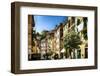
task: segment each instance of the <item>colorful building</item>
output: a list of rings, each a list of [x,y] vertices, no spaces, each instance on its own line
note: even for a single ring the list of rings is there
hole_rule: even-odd
[[[86,47],[88,47],[87,40],[88,42],[87,37],[87,18],[85,17],[68,17],[68,21],[66,21],[65,25],[64,23],[63,32],[63,39],[65,37],[67,33],[71,33],[69,32],[73,30],[80,36],[82,43],[83,44],[79,45],[80,48],[79,49],[75,49],[75,51],[73,52],[71,52],[71,57],[74,58],[73,54],[74,56],[75,54],[75,58],[87,58],[88,54],[87,56],[88,52],[88,48]],[[69,54],[68,52],[67,54]]]
[[[44,54],[45,56],[49,54],[49,57],[46,58],[53,59],[54,59],[55,54],[57,57],[57,59],[64,58],[73,58],[71,59],[76,58],[76,59],[79,58],[88,58],[88,43],[87,28],[87,21],[88,23],[87,17],[68,17],[68,19],[66,20],[67,21],[60,24],[54,29],[50,31],[45,30],[44,29],[43,34],[36,33],[35,29],[34,28],[35,25],[34,20],[34,16],[30,15],[28,17],[28,47],[29,57],[31,60],[31,55],[34,54],[41,54],[41,59],[45,59]],[[80,37],[82,42],[79,46],[81,48],[75,49],[73,50],[75,51],[70,51],[72,52],[66,50],[64,47],[64,42],[65,36],[66,36],[68,32],[69,34],[72,30],[76,32]]]
[[[37,32],[36,34],[35,26],[34,17],[33,15],[28,15],[28,51],[29,57],[28,57],[30,61],[33,57],[35,60],[35,57],[33,56],[36,56],[34,55],[40,54],[40,36]],[[38,56],[39,59],[39,55]]]
[[[55,54],[54,50],[55,46],[54,48],[54,30],[53,30],[49,32],[48,33],[46,37],[47,39],[47,52],[50,56],[49,59],[52,59],[53,55],[54,52]]]
[[[48,44],[47,40],[47,37],[46,37],[48,33],[49,32],[45,30],[44,32],[43,30],[43,34],[41,34],[45,36],[42,38],[41,37],[40,44],[40,48],[41,46],[40,51],[41,55],[41,59],[45,59],[44,55],[46,55],[46,54],[48,50],[47,51],[48,47],[46,46],[48,46],[47,42]]]
[[[56,32],[55,30],[54,37],[55,37],[54,41],[55,45],[54,43],[55,49],[56,50],[54,50],[57,55],[58,53],[58,58],[61,58],[60,53],[61,55],[61,51],[63,48],[63,24],[61,23],[60,25],[56,27]]]
[[[80,50],[81,56],[81,58],[87,58],[88,56],[88,42],[87,29],[87,20],[88,22],[87,17],[77,17],[77,22],[79,22],[79,24],[77,24],[78,31],[81,38],[82,44],[80,45],[80,49],[81,51]]]
[[[32,15],[28,15],[28,49],[29,59],[31,59],[31,55],[33,51],[32,49],[33,45],[32,47],[33,44],[33,39],[32,38],[33,34],[32,36],[32,31],[34,28],[35,27],[34,18]]]

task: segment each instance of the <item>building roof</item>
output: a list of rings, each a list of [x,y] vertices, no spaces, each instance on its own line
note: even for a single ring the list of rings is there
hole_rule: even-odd
[[[64,23],[60,23],[56,28],[56,30],[57,30],[65,25],[62,24]]]

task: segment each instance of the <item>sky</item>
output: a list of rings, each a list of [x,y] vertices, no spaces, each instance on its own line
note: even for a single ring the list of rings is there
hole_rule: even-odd
[[[43,15],[39,16],[41,15],[36,15],[34,16],[35,24],[35,28],[36,32],[39,32],[40,33],[44,30],[48,30],[48,31],[52,30],[57,26],[55,25],[59,25],[59,23],[63,22],[68,18],[65,16],[41,16]]]

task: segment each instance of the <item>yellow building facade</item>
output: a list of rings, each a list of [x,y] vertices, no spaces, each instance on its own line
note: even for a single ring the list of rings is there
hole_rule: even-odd
[[[64,24],[63,31],[63,39],[65,37],[68,32],[69,34],[72,29],[76,32],[78,33],[81,39],[82,43],[83,44],[79,45],[80,49],[75,50],[75,52],[76,50],[75,55],[78,55],[78,53],[80,53],[80,58],[87,58],[88,54],[87,56],[88,52],[88,39],[84,39],[84,35],[83,31],[87,31],[87,27],[84,28],[84,17],[68,17],[68,19],[66,23]],[[78,56],[75,57],[77,58]],[[85,23],[87,23],[86,21]],[[74,28],[75,29],[73,29],[73,28]],[[79,51],[80,52],[78,52],[78,51]]]

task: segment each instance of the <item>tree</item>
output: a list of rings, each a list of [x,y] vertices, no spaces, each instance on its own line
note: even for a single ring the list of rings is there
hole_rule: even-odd
[[[82,30],[84,38],[86,41],[88,39],[87,32],[87,24],[88,20],[87,17],[83,17],[84,27],[83,28],[83,32]]]
[[[41,40],[45,38],[46,38],[46,36],[48,32],[49,31],[45,30],[41,32]]]
[[[65,48],[67,53],[69,53],[68,57],[71,56],[71,52],[74,52],[76,48],[77,49],[78,49],[80,44],[82,43],[82,42],[78,33],[72,30],[68,33],[67,33],[64,39],[64,48]],[[75,56],[74,55],[74,57],[75,57]]]
[[[32,46],[35,46],[35,42],[36,36],[36,32],[37,31],[33,30],[32,35]]]

